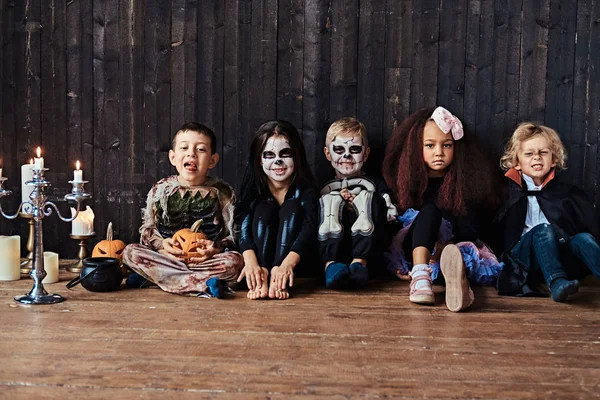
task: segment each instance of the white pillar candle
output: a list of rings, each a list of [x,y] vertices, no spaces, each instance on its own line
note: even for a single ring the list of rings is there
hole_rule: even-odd
[[[47,284],[54,283],[58,282],[59,278],[59,259],[58,254],[53,252],[45,251],[44,254],[44,268],[47,274],[45,278],[42,281],[43,284]]]
[[[2,176],[2,168],[0,168],[0,179]]]
[[[33,178],[33,174],[34,166],[32,159],[29,164],[21,165],[21,184],[22,202],[30,202],[29,196],[34,189],[34,186],[25,185],[27,181],[31,181]],[[32,213],[31,207],[32,208],[30,204],[25,204],[23,207],[23,213],[28,214]]]
[[[90,235],[94,232],[93,228],[94,214],[91,208],[87,206],[85,211],[80,211],[75,220],[72,221],[72,235]],[[71,208],[71,213],[73,217],[77,211],[73,208]]]
[[[34,168],[37,170],[44,168],[44,159],[45,158],[41,157],[41,149],[38,145],[37,150],[37,157],[34,158]]]
[[[81,182],[83,181],[83,177],[82,175],[83,171],[80,168],[80,164],[79,160],[77,160],[76,165],[76,170],[74,170],[74,182]]]
[[[0,281],[11,281],[20,279],[20,236],[17,235],[13,236],[0,236]]]

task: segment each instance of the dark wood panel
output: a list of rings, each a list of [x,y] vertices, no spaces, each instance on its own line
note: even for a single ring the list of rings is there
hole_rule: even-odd
[[[412,60],[412,1],[407,0],[386,3],[386,34],[385,63],[386,67],[384,88],[385,92],[385,99],[383,115],[383,143],[387,143],[393,131],[394,122],[406,118],[410,113],[410,108]]]
[[[545,123],[554,128],[560,135],[570,155],[571,162],[577,165],[579,159],[583,158],[584,150],[578,140],[579,134],[571,131],[574,84],[575,42],[577,15],[577,0],[563,1],[551,1],[550,3],[550,23],[548,45],[548,64],[546,82],[546,91],[547,99],[545,111]],[[573,168],[569,168],[565,173],[569,180],[578,185],[582,184],[582,175]]]
[[[119,13],[119,3],[111,1],[96,1],[94,5],[94,28],[93,32],[94,74],[94,168],[96,172],[91,186],[94,198],[95,228],[99,236],[93,242],[98,242],[102,238],[103,232],[110,221],[114,221],[115,225],[120,226],[120,209],[119,205],[120,183],[122,179],[121,163],[122,151],[120,117],[120,103],[123,90],[120,80],[119,65],[120,58]]]
[[[384,84],[385,68],[385,20],[386,2],[382,0],[375,0],[366,2],[360,2],[359,21],[358,60],[358,81],[357,100],[358,104],[357,117],[365,124],[369,139],[369,145],[371,149],[371,159],[369,163],[371,167],[380,170],[379,161],[383,159],[384,147],[382,139],[383,133]]]
[[[519,54],[521,14],[522,1],[507,0],[494,2],[494,57],[491,117],[491,129],[492,137],[487,140],[487,144],[492,148],[503,148],[505,133],[515,126],[517,117],[518,99]]]
[[[330,38],[332,25],[329,5],[324,2],[316,0],[307,0],[305,4],[305,44],[303,98],[303,128],[302,133],[309,164],[319,182],[323,182],[330,179],[330,165],[326,160],[323,153],[326,132],[331,122],[329,113],[330,95],[331,49]]]
[[[465,60],[467,25],[467,0],[462,0],[451,3],[441,3],[440,14],[440,37],[438,71],[438,86],[437,91],[438,105],[445,107],[460,118],[463,119],[464,111],[465,71],[466,58]]]
[[[592,76],[590,54],[591,46],[598,43],[593,43],[592,33],[593,21],[593,1],[579,0],[577,11],[577,41],[575,47],[575,55],[571,133],[572,141],[571,146],[572,150],[568,161],[570,169],[574,171],[570,176],[576,176],[575,182],[583,187],[591,196],[595,196],[597,176],[595,168],[587,168],[591,165],[596,166],[598,136],[593,134],[593,129],[598,127],[597,122],[592,119],[593,107],[598,107],[597,98],[593,93],[595,83],[591,81]]]
[[[119,65],[119,79],[121,92],[119,102],[119,119],[120,141],[119,156],[121,176],[119,184],[115,185],[118,192],[119,215],[118,220],[113,223],[115,236],[127,242],[139,241],[139,237],[128,228],[141,225],[141,215],[139,210],[145,203],[146,190],[144,171],[144,153],[140,150],[144,144],[143,115],[137,111],[143,108],[143,85],[144,75],[138,72],[143,70],[144,12],[144,4],[140,2],[124,2],[119,7],[119,50],[120,54]],[[104,239],[105,226],[98,226],[99,239]]]
[[[431,0],[413,2],[412,23],[413,41],[414,45],[413,52],[411,80],[411,112],[426,107],[435,107],[437,102],[438,62],[439,38],[439,1]]]
[[[494,3],[490,0],[482,0],[480,6],[481,12],[479,20],[479,36],[475,38],[479,43],[477,59],[476,86],[477,90],[476,99],[473,110],[475,119],[475,125],[471,127],[477,136],[482,142],[487,143],[493,140],[498,131],[491,123],[492,119],[492,114],[494,55],[495,48],[494,37]]]
[[[46,176],[53,184],[45,191],[50,200],[56,203],[64,215],[70,216],[70,212],[67,202],[63,200],[64,195],[70,192],[71,188],[67,181],[73,179],[76,157],[79,157],[80,137],[71,137],[68,130],[67,119],[67,89],[66,25],[66,0],[51,0],[46,7],[41,7],[41,25],[40,80],[45,83],[41,87],[41,125],[40,129],[42,150],[45,159]],[[44,245],[46,250],[60,253],[61,248],[73,251],[76,247],[76,243],[70,239],[71,225],[60,221],[57,216],[53,215],[44,220],[44,230],[45,236]]]
[[[144,162],[145,189],[147,192],[158,179],[169,174],[171,169],[167,151],[171,148],[171,115],[170,111],[171,97],[171,53],[170,30],[171,13],[170,4],[161,0],[147,0],[146,5],[144,27],[144,102],[143,106],[144,142],[145,157]]]
[[[277,60],[278,0],[253,0],[251,5],[250,58],[250,84],[248,93],[249,99],[250,130],[254,132],[263,122],[276,118],[277,114]]]
[[[0,16],[1,21],[0,62],[0,73],[2,81],[0,83],[0,110],[2,111],[0,119],[0,140],[3,145],[0,156],[3,170],[2,175],[8,179],[5,183],[5,187],[13,192],[13,196],[2,200],[2,205],[12,212],[17,206],[21,198],[20,192],[21,188],[21,171],[20,167],[24,158],[20,157],[18,137],[15,133],[16,124],[15,117],[15,110],[19,109],[15,100],[17,95],[16,56],[16,46],[19,39],[15,35],[15,4],[3,1],[0,4],[2,12]],[[15,222],[0,218],[0,227],[2,234],[21,234],[20,229],[24,232],[25,226],[20,220]],[[22,244],[22,250],[26,246]]]
[[[330,118],[332,122],[341,118],[357,115],[358,69],[360,57],[358,53],[359,31],[360,22],[359,18],[360,12],[358,0],[331,0],[331,47],[330,96]]]
[[[311,166],[320,182],[331,176],[331,169],[323,154],[324,136],[331,122],[344,116],[357,115],[367,126],[373,152],[368,167],[376,171],[395,120],[401,120],[416,109],[441,104],[454,111],[496,158],[518,121],[532,120],[552,126],[562,135],[570,154],[566,177],[589,192],[600,203],[598,141],[600,133],[600,66],[598,25],[599,3],[591,0],[462,0],[452,3],[439,1],[329,0],[228,0],[224,1],[148,0],[137,2],[94,0],[52,0],[48,3],[2,0],[0,7],[1,155],[8,186],[16,195],[2,201],[6,208],[15,210],[20,196],[20,165],[32,157],[34,146],[43,145],[53,185],[47,193],[65,209],[63,197],[75,160],[81,158],[96,214],[96,229],[100,234],[112,220],[118,235],[127,241],[136,241],[141,209],[151,184],[174,171],[167,158],[171,139],[181,123],[194,119],[211,127],[216,132],[221,161],[213,173],[240,189],[250,144],[258,124],[275,117],[289,120],[301,130]],[[76,244],[68,238],[70,224],[60,223],[54,216],[45,221],[47,246],[67,256],[75,256]],[[1,222],[2,233],[20,232],[26,241],[27,227],[23,220]]]
[[[224,85],[223,78],[224,55],[223,51],[224,41],[224,5],[222,1],[208,2],[199,2],[198,23],[198,29],[199,37],[203,39],[198,41],[198,56],[201,61],[197,66],[198,70],[197,87],[198,99],[197,120],[212,129],[217,137],[217,151],[222,156],[224,139],[223,102]],[[209,174],[222,177],[224,164],[222,160]]]
[[[297,0],[279,1],[277,35],[277,82],[276,86],[277,96],[277,116],[292,123],[298,130],[302,130],[302,95],[304,52],[304,1]]]

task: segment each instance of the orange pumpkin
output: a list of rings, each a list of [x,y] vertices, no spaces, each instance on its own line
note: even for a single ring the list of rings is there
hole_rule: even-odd
[[[107,228],[106,239],[101,241],[97,243],[92,252],[92,257],[109,257],[116,258],[120,260],[122,259],[123,252],[126,246],[124,242],[120,240],[113,240],[113,233],[112,222],[110,222]],[[122,273],[123,271],[124,275],[127,269],[121,265]]]
[[[184,251],[183,260],[184,262],[188,263],[192,257],[197,257],[199,248],[204,250],[205,246],[197,242],[200,239],[207,239],[207,237],[204,233],[199,231],[199,228],[203,221],[202,219],[199,219],[189,228],[182,229],[176,232],[172,239],[175,241],[175,246]]]

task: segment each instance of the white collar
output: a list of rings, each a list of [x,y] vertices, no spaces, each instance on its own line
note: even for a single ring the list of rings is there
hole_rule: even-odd
[[[523,173],[521,173],[521,175],[525,181],[526,185],[527,185],[527,189],[533,191],[537,191],[541,190],[542,186],[542,185],[536,186],[538,185],[535,185],[533,178]]]

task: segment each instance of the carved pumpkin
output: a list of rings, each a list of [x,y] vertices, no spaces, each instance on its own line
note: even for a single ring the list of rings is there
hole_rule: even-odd
[[[123,241],[119,240],[113,240],[113,233],[112,222],[110,222],[107,228],[106,239],[101,241],[97,243],[92,252],[92,257],[110,257],[118,259],[121,261],[124,249],[125,249],[126,245]],[[127,269],[121,265],[122,272],[125,276]]]
[[[205,249],[204,245],[197,243],[197,240],[202,239],[207,239],[207,236],[202,232],[198,232],[199,228],[203,221],[202,219],[199,219],[189,228],[178,230],[172,238],[175,242],[175,246],[184,251],[183,260],[184,262],[188,263],[192,257],[198,257],[198,249]]]

